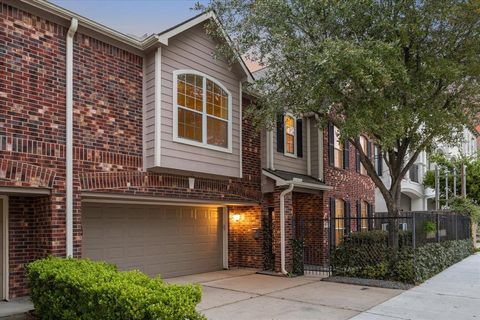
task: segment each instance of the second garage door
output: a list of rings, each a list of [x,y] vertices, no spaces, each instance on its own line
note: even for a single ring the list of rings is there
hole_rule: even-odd
[[[116,264],[120,270],[138,269],[152,276],[159,275],[163,278],[213,271],[222,269],[223,254],[222,239],[222,217],[220,209],[203,207],[151,206],[96,204],[89,203],[83,206],[82,211],[83,239],[83,256],[96,260],[101,260]]]

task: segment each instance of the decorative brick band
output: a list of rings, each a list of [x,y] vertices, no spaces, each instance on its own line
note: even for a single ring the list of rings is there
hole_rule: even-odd
[[[57,143],[49,143],[47,142],[4,135],[0,135],[0,151],[12,152],[28,154],[38,156],[43,156],[59,158],[65,158],[65,145]],[[102,163],[127,167],[134,167],[141,168],[143,160],[141,156],[131,155],[115,152],[104,151],[91,148],[78,147],[74,147],[74,160],[87,161],[97,163]]]
[[[176,188],[185,190],[189,190],[189,177],[149,172],[125,171],[118,172],[93,172],[80,174],[79,178],[82,191],[132,189],[140,188],[144,189],[157,188]],[[240,181],[232,180],[218,180],[202,178],[195,178],[194,189],[191,190],[227,194],[233,195],[255,201],[261,199],[261,192],[245,187],[245,184]]]
[[[14,152],[30,154],[40,156],[48,156],[60,158],[65,158],[65,146],[61,144],[55,143],[50,143],[36,140],[13,137],[13,136],[0,135],[0,151]]]
[[[38,166],[33,165],[23,162],[11,160],[0,159],[0,180],[5,180],[13,182],[15,186],[25,186],[23,185],[31,186],[52,188],[55,179],[56,173],[54,170]]]
[[[105,151],[89,148],[78,147],[74,147],[74,154],[73,156],[75,160],[85,161],[97,163],[102,163],[121,166],[128,167],[134,167],[141,168],[142,166],[143,160],[142,156],[138,156],[125,154],[116,152],[111,152]]]

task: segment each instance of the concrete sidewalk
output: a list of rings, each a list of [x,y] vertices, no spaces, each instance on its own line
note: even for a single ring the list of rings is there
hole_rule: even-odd
[[[420,285],[368,310],[353,318],[355,320],[387,320],[398,319],[431,320],[455,320],[480,319],[480,253],[467,258],[451,267]]]

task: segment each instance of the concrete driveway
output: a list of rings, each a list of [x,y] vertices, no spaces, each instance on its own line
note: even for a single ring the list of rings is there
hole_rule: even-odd
[[[320,281],[322,278],[305,276],[292,278],[255,274],[255,270],[238,269],[207,273],[169,279],[165,280],[173,283],[200,283],[203,288],[203,297],[198,309],[210,319],[310,319],[325,320],[348,319],[401,293],[401,290],[384,289],[326,282]]]

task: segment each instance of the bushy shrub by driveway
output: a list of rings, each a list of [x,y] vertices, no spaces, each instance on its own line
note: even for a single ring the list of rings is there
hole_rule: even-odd
[[[124,272],[118,272],[115,266],[109,264],[82,259],[66,259],[50,257],[45,259],[34,261],[27,266],[27,275],[31,292],[31,299],[34,304],[36,313],[41,319],[96,319],[109,320],[126,319],[135,320],[160,319],[164,320],[189,319],[194,320],[205,318],[194,310],[201,299],[201,288],[197,285],[181,285],[167,284],[159,278],[150,278],[146,275],[138,271]]]

